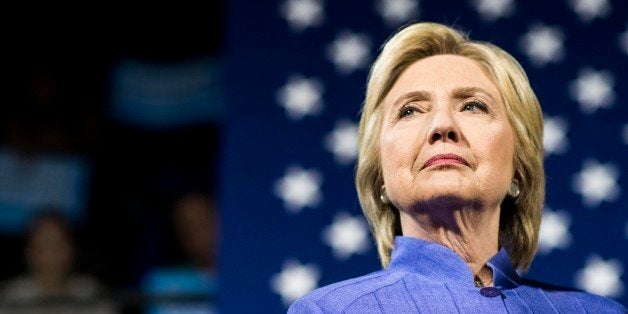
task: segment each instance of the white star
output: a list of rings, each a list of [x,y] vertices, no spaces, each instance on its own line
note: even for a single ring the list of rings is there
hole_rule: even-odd
[[[356,124],[346,120],[341,120],[336,123],[333,131],[326,135],[325,140],[325,146],[334,156],[337,163],[342,164],[348,164],[353,162],[357,158],[358,142],[358,127]]]
[[[370,41],[367,35],[350,32],[341,32],[336,38],[328,47],[327,51],[327,55],[331,62],[335,64],[337,70],[343,74],[349,74],[358,69],[363,68],[368,64],[370,57]]]
[[[274,192],[277,197],[283,200],[285,208],[291,213],[298,213],[305,207],[313,208],[320,204],[322,197],[320,189],[321,188],[322,178],[321,174],[315,170],[306,170],[298,166],[292,166],[287,169],[286,174],[275,183],[274,188]]]
[[[310,27],[317,26],[323,22],[324,18],[323,3],[319,0],[287,0],[280,5],[279,12],[282,17],[287,20],[290,27],[295,31],[300,32]]]
[[[617,183],[619,176],[619,171],[612,163],[602,164],[595,160],[586,160],[581,171],[575,175],[572,182],[574,191],[582,195],[583,203],[589,207],[597,207],[603,201],[611,202],[617,199],[620,195],[620,189]]]
[[[568,248],[571,243],[571,236],[569,232],[569,227],[571,223],[571,219],[568,213],[564,211],[553,211],[549,208],[546,207],[543,213],[539,236],[539,252],[545,254],[550,253],[552,250],[557,248],[564,249]]]
[[[564,48],[563,44],[564,36],[562,31],[557,27],[548,26],[541,24],[535,24],[530,27],[528,31],[520,40],[520,46],[524,52],[535,66],[542,67],[549,63],[556,63],[562,59],[564,55]]]
[[[624,53],[628,54],[628,26],[627,24],[626,30],[627,31],[625,31],[619,35],[618,42],[621,49],[622,49]]]
[[[572,10],[578,15],[582,22],[589,23],[594,19],[598,17],[605,17],[609,14],[611,10],[610,3],[606,0],[571,0]]]
[[[585,267],[581,269],[576,273],[575,278],[576,286],[579,288],[591,293],[609,297],[618,297],[622,295],[624,287],[620,279],[623,272],[623,266],[619,260],[614,259],[606,261],[597,255],[592,255],[587,259]]]
[[[293,302],[316,288],[317,288],[320,277],[320,272],[317,266],[313,264],[304,265],[297,261],[293,260],[289,260],[284,263],[281,272],[274,275],[271,279],[271,288],[273,291],[281,296],[283,304],[287,307]]]
[[[543,144],[545,152],[545,158],[552,154],[560,154],[564,153],[567,149],[569,145],[566,135],[568,127],[567,121],[561,117],[545,117],[544,121]]]
[[[308,115],[317,115],[322,109],[323,104],[322,95],[324,91],[322,83],[316,79],[308,79],[298,75],[294,75],[288,79],[288,82],[278,90],[276,97],[279,104],[286,109],[286,113],[291,120],[299,120]]]
[[[487,22],[493,22],[501,18],[510,16],[514,13],[515,7],[513,0],[473,0],[472,4],[483,20]]]
[[[418,0],[379,0],[376,5],[376,9],[388,25],[392,27],[395,27],[408,21],[414,18],[418,18],[419,9],[419,5]]]
[[[369,249],[370,245],[368,234],[368,225],[361,216],[352,217],[347,213],[337,213],[332,224],[328,226],[323,230],[322,235],[323,242],[331,247],[334,255],[337,259],[346,260],[353,254],[364,253]]]
[[[614,79],[611,73],[607,71],[595,71],[591,69],[585,69],[579,72],[578,78],[570,83],[569,90],[572,98],[579,103],[582,112],[587,113],[594,113],[599,108],[610,108],[614,104],[615,98],[615,94],[613,89],[614,85]]]

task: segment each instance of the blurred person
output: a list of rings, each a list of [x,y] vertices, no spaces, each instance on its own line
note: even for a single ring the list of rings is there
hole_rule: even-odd
[[[27,268],[27,273],[9,281],[4,286],[1,294],[0,313],[114,313],[114,308],[112,304],[101,299],[102,289],[95,279],[88,275],[76,273],[75,269],[76,251],[71,233],[70,223],[60,214],[52,211],[47,211],[35,216],[31,222],[27,232],[24,254]]]
[[[216,254],[218,247],[218,228],[216,206],[212,200],[205,196],[199,193],[189,193],[180,198],[175,204],[173,214],[173,220],[176,235],[184,254],[186,258],[185,263],[192,267],[202,270],[213,272],[216,265]]]
[[[148,272],[143,281],[143,291],[149,295],[150,301],[147,309],[149,313],[216,313],[217,309],[214,300],[218,287],[216,279],[216,264],[219,241],[218,237],[219,231],[218,215],[215,203],[208,197],[201,193],[189,192],[180,197],[173,205],[172,218],[172,225],[177,244],[177,248],[182,254],[182,259],[175,264],[157,268]]]

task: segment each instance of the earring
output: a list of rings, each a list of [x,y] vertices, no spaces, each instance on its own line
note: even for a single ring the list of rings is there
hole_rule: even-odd
[[[510,184],[508,190],[508,195],[513,198],[515,198],[519,196],[520,192],[519,186],[515,180],[513,180]]]
[[[380,199],[384,204],[388,204],[390,201],[386,192],[386,189],[384,184],[381,189],[380,198]]]

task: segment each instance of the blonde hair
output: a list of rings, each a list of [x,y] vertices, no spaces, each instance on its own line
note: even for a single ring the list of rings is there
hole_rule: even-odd
[[[359,156],[356,174],[356,186],[361,206],[367,218],[377,245],[383,268],[389,266],[394,237],[401,234],[398,210],[391,205],[384,204],[380,199],[381,189],[384,184],[381,167],[379,141],[381,126],[381,106],[384,99],[402,72],[413,63],[424,58],[436,55],[449,54],[467,57],[477,62],[489,75],[501,93],[515,137],[514,160],[515,176],[521,191],[516,200],[507,196],[501,206],[499,243],[508,250],[512,265],[522,270],[528,269],[537,250],[539,229],[544,198],[545,179],[543,167],[543,152],[542,139],[543,125],[540,105],[520,64],[505,51],[489,43],[472,41],[460,32],[444,25],[432,23],[416,23],[403,29],[388,40],[372,67],[369,75],[365,102],[362,109],[359,132]]]

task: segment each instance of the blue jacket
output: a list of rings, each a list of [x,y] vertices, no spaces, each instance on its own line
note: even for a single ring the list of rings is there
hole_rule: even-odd
[[[603,297],[579,291],[560,288],[520,278],[511,265],[508,253],[503,248],[487,262],[493,271],[493,287],[478,288],[474,284],[473,275],[467,264],[453,251],[441,245],[419,239],[406,237],[396,237],[390,267],[364,276],[347,280],[317,289],[298,300],[289,308],[288,313],[487,313],[626,313],[626,309],[616,301]]]

